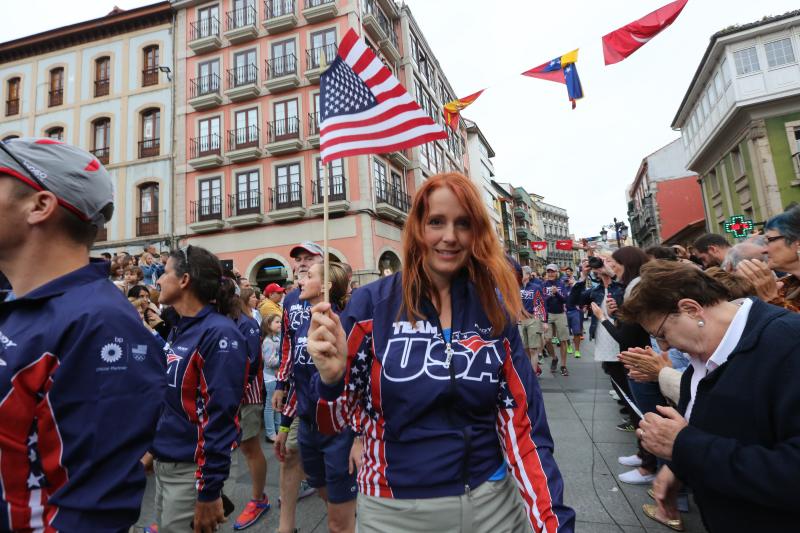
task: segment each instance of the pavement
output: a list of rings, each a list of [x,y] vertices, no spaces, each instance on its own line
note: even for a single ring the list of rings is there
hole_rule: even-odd
[[[653,502],[646,494],[647,485],[635,486],[620,482],[616,476],[630,469],[618,464],[617,458],[635,453],[635,434],[618,431],[615,427],[621,420],[618,404],[609,396],[610,382],[593,357],[593,342],[584,342],[581,359],[569,358],[570,377],[549,374],[549,364],[540,379],[549,424],[555,443],[555,456],[565,482],[565,503],[575,509],[577,516],[576,533],[661,533],[672,531],[648,518],[641,511],[642,504]],[[225,487],[225,493],[235,502],[236,510],[219,531],[232,531],[232,522],[251,496],[250,477],[243,457],[238,450],[233,457],[232,474]],[[262,445],[268,462],[267,490],[274,507],[259,522],[246,530],[254,532],[276,532],[278,523],[278,464],[269,445],[265,441]],[[325,506],[318,497],[312,496],[298,502],[297,527],[301,533],[327,533]],[[140,532],[142,527],[153,521],[154,481],[149,476],[140,519],[134,531]],[[690,502],[690,512],[682,516],[688,533],[705,532],[695,503]]]

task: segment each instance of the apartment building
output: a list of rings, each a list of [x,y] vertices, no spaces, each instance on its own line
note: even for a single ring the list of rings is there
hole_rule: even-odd
[[[503,223],[498,193],[492,183],[495,176],[495,171],[492,159],[495,157],[495,153],[482,131],[474,121],[461,117],[467,132],[467,142],[466,147],[469,161],[468,174],[477,187],[500,241],[503,241]]]
[[[180,104],[176,108],[176,191],[176,228],[186,242],[208,247],[259,285],[292,278],[291,247],[302,240],[322,241],[322,194],[319,149],[319,77],[326,64],[334,60],[338,43],[348,30],[354,27],[432,117],[442,124],[441,105],[454,94],[408,7],[386,0],[220,0],[216,1],[172,0],[176,15],[176,90]],[[464,135],[452,133],[447,141],[430,143],[414,149],[375,156],[351,157],[328,164],[327,172],[330,197],[330,250],[333,256],[352,265],[359,281],[399,269],[401,230],[414,192],[426,177],[438,172],[464,169]]]
[[[109,225],[99,231],[95,252],[124,250],[139,253],[144,244],[156,242],[169,246],[172,235],[172,83],[172,11],[168,1],[126,11],[114,8],[107,16],[25,37],[0,44],[0,80],[4,107],[0,116],[0,138],[27,137],[50,137],[90,150],[110,173],[114,185],[115,213]]]
[[[569,229],[567,210],[539,200],[537,204],[537,208],[540,214],[544,231],[544,236],[548,246],[547,249],[546,262],[556,264],[561,267],[572,266],[573,256],[572,251],[558,250],[555,245],[557,240],[563,240],[570,239],[571,235]]]

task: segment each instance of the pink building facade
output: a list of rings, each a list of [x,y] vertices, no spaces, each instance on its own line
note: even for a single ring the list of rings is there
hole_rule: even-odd
[[[323,241],[322,188],[320,181],[318,104],[321,67],[336,56],[337,44],[350,27],[357,29],[428,113],[442,123],[440,105],[454,94],[406,6],[401,8],[389,0],[222,0],[214,2],[172,1],[176,12],[176,127],[175,196],[176,232],[181,242],[202,246],[230,261],[243,274],[259,285],[293,278],[289,249],[303,240]],[[356,279],[363,283],[400,266],[400,236],[413,193],[427,176],[447,170],[463,171],[465,130],[445,140],[401,153],[353,157],[329,164],[330,210],[330,253],[353,267]]]

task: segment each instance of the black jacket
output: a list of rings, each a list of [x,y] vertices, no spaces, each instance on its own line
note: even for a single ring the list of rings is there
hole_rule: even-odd
[[[699,383],[689,425],[679,433],[674,443],[672,469],[678,477],[692,487],[706,527],[711,533],[722,533],[752,531],[776,533],[800,530],[800,385],[800,314],[754,300],[742,338],[726,362]],[[682,377],[679,411],[684,414],[688,404],[693,370],[690,366]]]

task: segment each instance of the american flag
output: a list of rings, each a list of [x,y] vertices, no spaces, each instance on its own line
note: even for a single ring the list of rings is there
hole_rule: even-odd
[[[390,71],[367,45],[350,29],[340,44],[337,57],[321,77],[320,111],[321,115],[320,146],[323,162],[328,162],[345,156],[389,152],[405,149],[439,139],[447,139],[447,133],[425,113]]]

